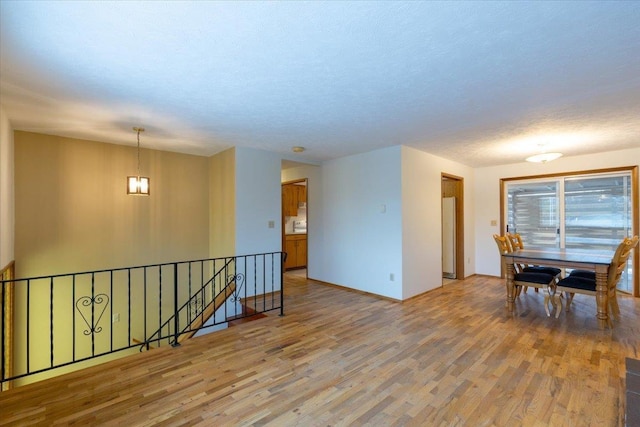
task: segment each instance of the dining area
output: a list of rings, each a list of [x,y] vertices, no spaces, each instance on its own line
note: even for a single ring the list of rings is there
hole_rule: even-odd
[[[547,316],[558,319],[563,311],[570,315],[573,298],[577,294],[595,298],[596,308],[595,316],[600,329],[612,328],[615,320],[619,320],[620,314],[617,299],[617,285],[624,273],[628,273],[628,262],[634,249],[638,247],[638,236],[623,238],[613,250],[575,247],[566,248],[525,246],[522,235],[515,233],[507,233],[503,235],[493,234],[502,261],[505,273],[506,297],[506,311],[512,314],[516,311],[517,298],[530,287],[542,294],[544,307]]]

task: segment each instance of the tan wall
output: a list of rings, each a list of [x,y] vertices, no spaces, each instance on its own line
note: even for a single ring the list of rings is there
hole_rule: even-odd
[[[14,155],[13,131],[8,118],[0,106],[0,269],[5,267],[14,259]]]
[[[209,200],[209,218],[210,224],[209,251],[209,257],[221,257],[235,254],[235,162],[235,147],[217,154],[209,158],[210,181]]]
[[[209,188],[208,158],[153,150],[141,150],[141,175],[150,177],[151,193],[150,197],[126,195],[126,175],[136,175],[136,148],[25,132],[15,131],[15,204],[16,210],[15,243],[16,272],[18,277],[23,277],[203,258],[208,256],[209,232],[208,205]]]

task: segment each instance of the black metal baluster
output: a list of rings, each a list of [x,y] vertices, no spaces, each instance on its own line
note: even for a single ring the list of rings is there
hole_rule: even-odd
[[[280,316],[284,316],[284,282],[283,278],[284,274],[284,263],[283,254],[284,253],[280,252],[280,265],[279,263],[280,271]]]
[[[188,267],[188,297],[187,301],[190,301],[193,295],[192,294],[192,282],[191,278],[192,272],[192,264],[193,263],[189,262]],[[193,318],[192,320],[192,315],[191,310],[187,310],[188,318],[188,324],[191,325]],[[196,301],[197,303],[197,298]]]
[[[162,273],[161,266],[158,267],[159,281],[159,316],[158,320],[159,324],[158,342],[158,346],[160,346],[160,339],[162,336]]]
[[[50,367],[53,367],[54,359],[54,326],[53,309],[54,301],[53,303],[54,297],[54,279],[52,276],[50,279]]]
[[[127,314],[128,320],[128,326],[127,324],[128,329],[127,334],[128,332],[128,338],[127,342],[130,347],[132,343],[131,330],[131,270],[129,267],[127,270],[127,290],[128,298],[127,302],[128,306]],[[146,342],[146,338],[145,336],[145,340]]]
[[[147,272],[146,268],[147,267],[143,268],[143,280],[144,302],[144,334],[147,352],[149,349],[149,339],[152,338],[147,335]]]
[[[179,333],[180,332],[179,327],[178,294],[178,268],[177,263],[174,263],[174,323],[174,341],[172,345],[175,347],[180,345],[178,341]]]
[[[204,303],[206,296],[206,288],[204,280],[204,262],[202,262],[201,265],[201,299],[203,302],[203,306],[204,308]],[[213,260],[213,271],[215,271],[215,260]],[[214,325],[215,323],[215,309],[213,314],[214,318]]]
[[[72,277],[72,299],[71,301],[72,305],[71,309],[72,313],[72,360],[75,361],[76,359],[76,312],[75,308],[76,294],[76,276],[75,273]]]
[[[263,273],[262,280],[262,285],[264,297],[263,298],[264,304],[264,309],[266,312],[266,302],[267,298],[266,291],[267,290],[266,285],[267,272],[266,271],[266,255],[262,254]],[[273,308],[273,302],[270,307]]]
[[[220,292],[224,292],[225,297],[228,290],[227,287],[229,284],[229,264],[225,262],[224,270],[225,272],[225,276],[223,285],[221,282],[221,287]],[[224,316],[225,322],[228,317],[228,309],[226,301],[226,297],[225,299],[224,306],[224,312],[225,310]],[[234,275],[235,273],[235,268],[234,270]],[[214,294],[215,296],[215,291]]]
[[[1,315],[0,324],[2,327],[0,333],[0,353],[1,351],[0,359],[1,363],[0,370],[0,392],[2,392],[5,386],[3,386],[6,374],[5,373],[5,331],[8,325],[5,325],[6,316],[5,315],[5,306],[7,306],[7,300],[6,300],[8,292],[5,292],[5,289],[8,289],[8,282],[4,282],[4,277],[1,277],[2,282],[1,283],[2,299]]]
[[[275,287],[274,266],[274,260],[275,254],[271,252],[270,256],[271,264],[270,268],[271,274],[271,300],[272,298],[271,308],[275,308],[275,294],[274,296],[275,291]]]
[[[95,272],[91,272],[91,302],[92,300],[91,309],[91,325],[90,329],[91,333],[91,352],[92,356],[95,356],[95,298]]]
[[[31,282],[29,279],[27,282],[27,296],[26,300],[27,304],[26,317],[26,323],[27,321],[26,330],[26,372],[30,374],[30,330],[31,326],[30,307],[30,294]]]
[[[242,300],[243,302],[241,306],[243,313],[242,313],[244,316],[244,307],[246,306],[247,302],[247,286],[244,286],[244,291],[243,289],[244,295],[243,293],[244,297]],[[236,275],[238,275],[237,268],[238,268],[237,263],[237,258],[233,258],[234,268],[235,273],[236,271]],[[242,275],[243,279],[246,278],[246,275]],[[245,266],[245,274],[246,272],[246,264]]]
[[[110,313],[111,315],[109,320],[110,322],[110,352],[113,352],[113,331],[114,327],[113,318],[113,300],[114,302],[113,293],[113,270],[111,270],[110,273],[110,297],[111,301],[110,308]]]

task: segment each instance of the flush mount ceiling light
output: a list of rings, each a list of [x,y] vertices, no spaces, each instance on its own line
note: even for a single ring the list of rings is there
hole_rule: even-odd
[[[144,177],[140,176],[140,133],[146,129],[139,127],[134,127],[133,129],[137,134],[137,176],[127,176],[127,195],[144,195],[148,196],[150,193],[150,181],[148,177]]]
[[[291,148],[294,153],[301,153],[305,151],[305,148],[301,146],[295,146]]]
[[[541,163],[545,163],[559,158],[564,154],[557,152],[553,152],[549,153],[545,152],[544,148],[544,144],[539,144],[540,149],[541,153],[539,154],[528,157],[525,160],[528,162]]]
[[[525,159],[525,160],[529,162],[540,163],[546,163],[546,162],[554,160],[562,156],[564,154],[556,152],[551,152],[553,153],[543,153],[536,155],[531,156]]]

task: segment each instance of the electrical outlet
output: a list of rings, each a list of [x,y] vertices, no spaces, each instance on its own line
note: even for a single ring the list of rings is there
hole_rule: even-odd
[[[390,273],[389,278],[389,280],[393,282],[395,279],[395,277],[393,273]]]
[[[271,229],[275,227],[275,221],[271,220],[269,221],[268,222],[268,228],[272,228]]]
[[[114,315],[113,313],[112,319],[112,323],[116,323],[120,321],[120,317],[119,313],[115,313]]]
[[[497,220],[491,220],[491,223],[490,221],[491,226],[497,226]]]

